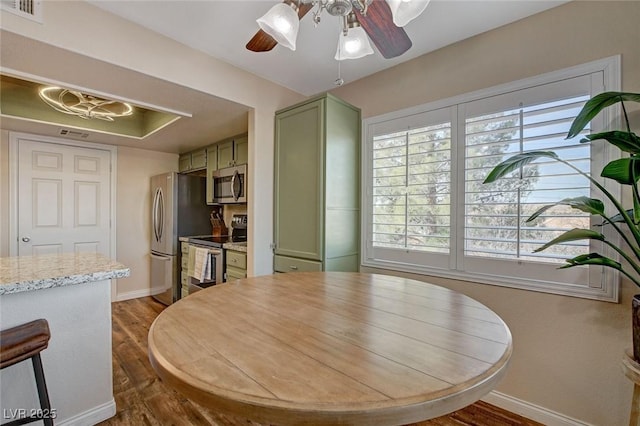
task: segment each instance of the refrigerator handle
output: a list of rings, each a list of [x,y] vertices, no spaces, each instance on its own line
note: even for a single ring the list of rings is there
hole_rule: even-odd
[[[152,253],[149,255],[153,258],[164,261],[170,261],[171,259],[169,257],[165,256],[160,256]]]
[[[159,189],[156,189],[155,193],[154,194],[152,210],[152,226],[154,233],[154,235],[157,242],[158,240],[158,235],[157,220],[158,198],[158,193]]]
[[[162,237],[162,231],[164,218],[163,215],[164,206],[161,188],[157,188],[154,195],[152,220],[153,222],[152,226],[155,234],[156,241],[160,241]]]

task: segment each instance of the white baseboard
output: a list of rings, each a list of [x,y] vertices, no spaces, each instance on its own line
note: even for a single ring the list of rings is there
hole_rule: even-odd
[[[82,413],[80,413],[72,417],[61,421],[55,420],[54,421],[57,426],[79,426],[94,425],[115,416],[116,412],[116,404],[114,398],[111,401],[99,406],[93,408]]]
[[[156,289],[144,289],[123,293],[118,293],[116,294],[114,302],[122,301],[132,299],[144,297],[151,296],[155,294],[163,292],[165,290],[153,291]]]
[[[483,401],[527,418],[541,423],[548,426],[594,426],[590,424],[569,417],[540,406],[524,401],[496,391],[492,391],[481,400]]]

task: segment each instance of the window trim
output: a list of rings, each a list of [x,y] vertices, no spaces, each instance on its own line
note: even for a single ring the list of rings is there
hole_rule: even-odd
[[[369,231],[371,227],[371,175],[372,151],[366,147],[373,136],[372,130],[375,126],[440,109],[451,108],[461,104],[525,89],[587,74],[602,72],[604,86],[601,91],[621,91],[621,58],[619,54],[610,57],[555,71],[428,103],[364,119],[362,126],[362,139],[361,174],[363,189],[361,193],[362,212],[361,231],[361,266],[440,277],[485,284],[612,302],[619,302],[619,273],[609,268],[604,268],[604,281],[600,287],[575,286],[570,284],[559,286],[555,283],[549,281],[529,279],[521,279],[493,274],[468,273],[456,269],[456,257],[459,252],[459,234],[463,232],[459,227],[451,230],[451,253],[449,265],[445,267],[438,267],[407,264],[401,262],[369,258]],[[619,127],[621,121],[619,104],[602,112],[604,129],[614,129]],[[604,164],[621,156],[619,149],[606,144],[601,144]],[[451,171],[454,183],[459,175],[459,149],[453,149],[451,157]],[[453,217],[458,217],[458,209],[464,205],[464,192],[458,192],[456,202],[452,202],[451,208]],[[604,184],[606,188],[619,196],[621,187],[607,180]],[[452,126],[452,140],[458,140],[459,124]]]

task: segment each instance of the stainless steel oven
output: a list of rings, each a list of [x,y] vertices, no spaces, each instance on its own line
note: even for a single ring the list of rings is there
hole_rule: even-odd
[[[247,203],[247,164],[220,169],[213,173],[213,199],[214,203]]]
[[[188,267],[190,274],[188,278],[188,292],[189,294],[217,284],[223,283],[224,279],[224,266],[225,262],[224,255],[224,250],[220,248],[215,248],[204,245],[190,244],[190,251],[194,250],[193,256],[190,252],[189,257],[190,263]],[[195,250],[201,250],[205,251],[206,260],[210,267],[210,271],[206,273],[204,278],[196,275],[200,275],[192,272],[198,270],[197,262],[203,260],[203,256],[197,256]],[[203,270],[205,265],[199,265]],[[193,260],[193,266],[191,263]]]

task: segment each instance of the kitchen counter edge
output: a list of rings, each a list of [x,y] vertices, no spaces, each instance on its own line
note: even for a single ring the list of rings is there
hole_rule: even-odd
[[[117,278],[124,278],[130,276],[130,269],[122,264],[103,255],[90,253],[65,253],[61,254],[54,254],[31,256],[7,257],[0,258],[0,295],[13,294],[18,293],[106,280]]]

